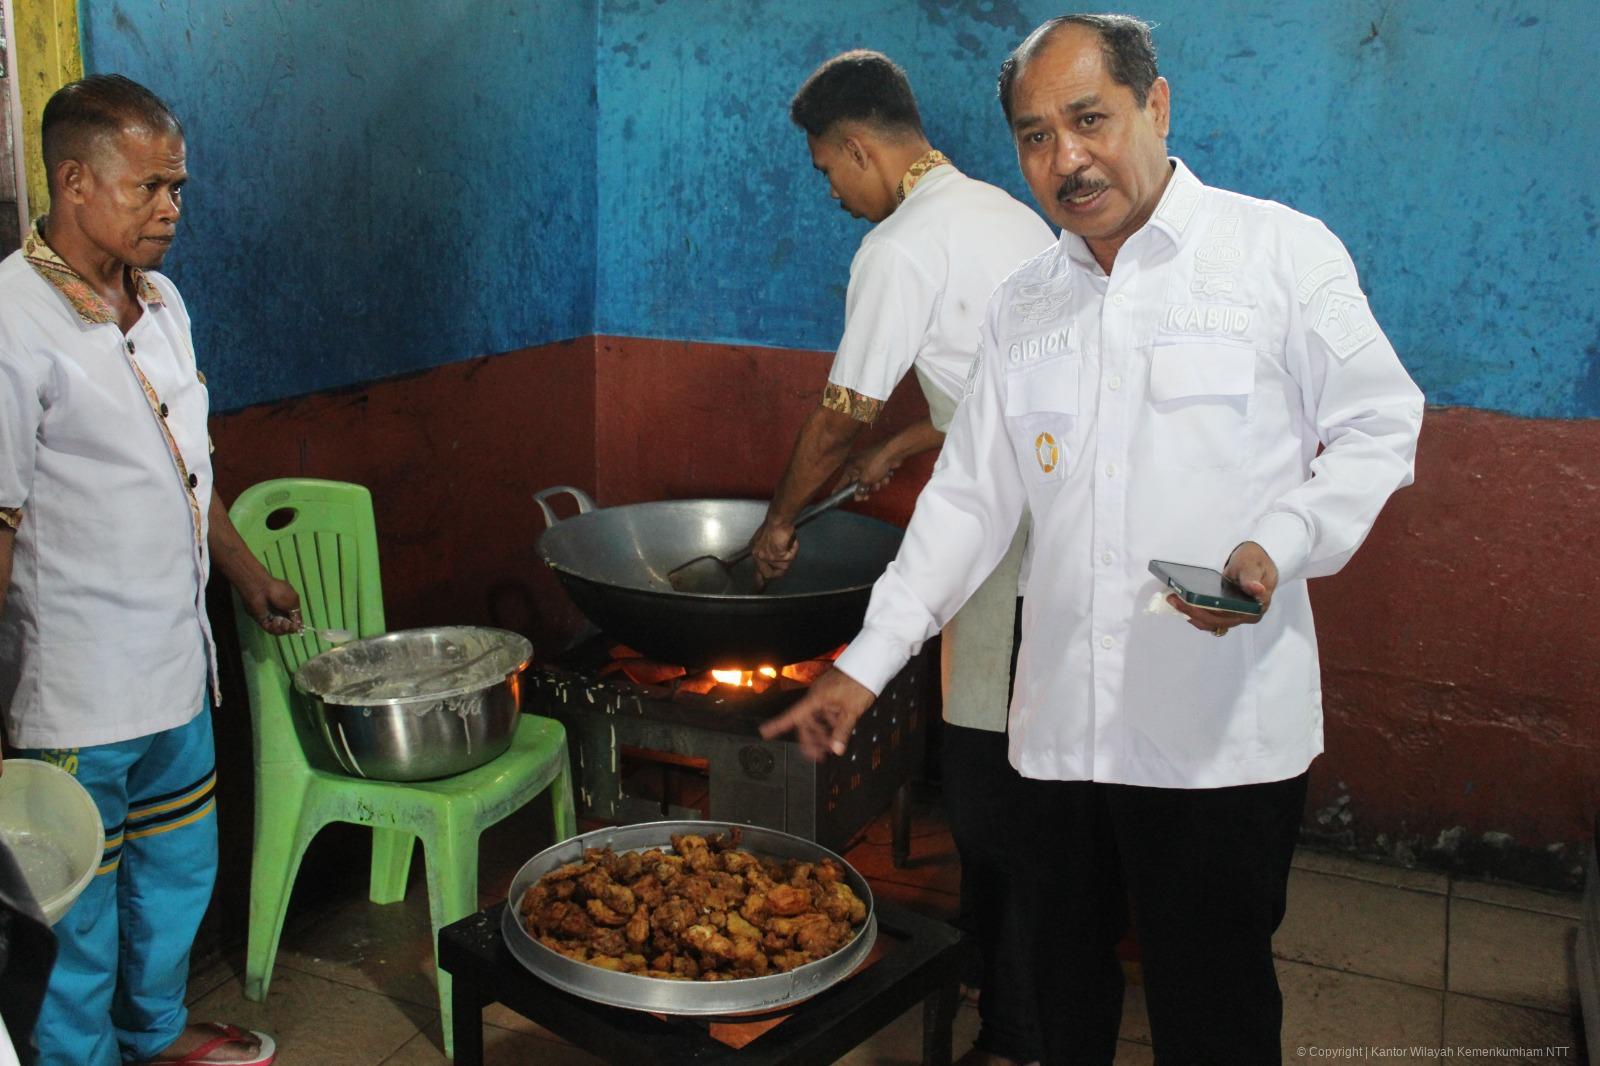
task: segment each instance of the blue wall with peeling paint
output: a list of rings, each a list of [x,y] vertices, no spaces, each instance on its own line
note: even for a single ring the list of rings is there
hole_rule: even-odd
[[[1600,116],[1587,67],[1600,49],[1600,17],[1594,4],[1551,0],[1460,0],[1412,6],[1379,1],[1148,0],[1133,11],[1156,22],[1162,69],[1174,87],[1173,149],[1210,183],[1281,201],[1321,218],[1346,241],[1376,311],[1431,401],[1552,418],[1600,417],[1600,256],[1596,256],[1596,183],[1585,160],[1600,157]],[[847,265],[864,226],[838,211],[809,165],[803,137],[786,119],[787,98],[819,61],[849,46],[883,49],[908,68],[932,139],[966,170],[1026,198],[991,88],[1001,58],[1033,25],[1066,9],[1050,0],[600,0],[597,50],[599,225],[596,320],[602,333],[830,349],[840,333]]]
[[[1031,26],[1061,9],[1049,0],[361,0],[264,5],[191,0],[82,0],[87,68],[123,71],[166,94],[187,122],[194,174],[183,237],[168,262],[192,307],[219,409],[355,383],[590,332],[827,350],[840,332],[846,266],[864,227],[835,209],[785,114],[789,94],[818,61],[848,46],[878,47],[903,62],[917,86],[932,139],[968,171],[1026,197],[991,89],[998,61]],[[1175,87],[1173,148],[1208,182],[1283,201],[1324,219],[1349,245],[1378,314],[1432,400],[1538,417],[1600,417],[1600,284],[1594,181],[1578,162],[1600,154],[1600,118],[1583,67],[1600,47],[1595,6],[1563,0],[1451,0],[1428,4],[1149,0],[1136,12],[1157,22],[1163,69]]]
[[[214,0],[82,0],[86,70],[124,73],[163,94],[185,122],[191,173],[180,240],[166,262],[194,316],[197,347],[217,410],[350,384],[593,332],[595,241],[594,0],[335,0],[294,3],[219,3]]]

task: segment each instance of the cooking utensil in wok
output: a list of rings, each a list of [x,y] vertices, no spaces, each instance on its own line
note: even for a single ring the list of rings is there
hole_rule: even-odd
[[[671,569],[698,555],[727,555],[746,544],[766,514],[765,500],[688,500],[653,502],[598,509],[582,490],[556,485],[534,496],[549,526],[541,536],[537,548],[580,610],[608,636],[652,658],[692,668],[726,665],[790,664],[828,653],[855,635],[862,622],[873,584],[897,552],[903,531],[889,523],[837,509],[820,515],[809,524],[804,548],[787,574],[769,584],[765,593],[709,594],[674,590],[667,576]],[[564,493],[576,502],[579,514],[559,521],[547,501]]]
[[[512,955],[535,975],[565,991],[608,1005],[678,1015],[715,1016],[774,1010],[807,999],[853,973],[869,954],[878,930],[871,889],[865,879],[841,857],[815,843],[778,830],[710,821],[673,821],[598,829],[557,844],[531,858],[513,878],[502,918],[502,936]],[[844,870],[846,882],[868,908],[867,918],[852,940],[833,954],[783,973],[713,982],[670,980],[606,970],[561,955],[535,940],[518,918],[522,894],[547,873],[567,863],[581,860],[585,849],[610,846],[619,852],[669,846],[671,834],[709,834],[740,830],[740,847],[760,856],[813,862],[829,857]]]
[[[668,580],[674,589],[683,592],[725,594],[737,591],[741,584],[735,581],[734,568],[752,554],[752,546],[748,541],[743,548],[726,559],[712,554],[701,555],[682,564],[667,573]],[[860,486],[853,481],[825,499],[803,509],[793,522],[793,527],[797,529],[825,511],[831,510],[854,495]],[[743,583],[755,592],[762,592],[765,588],[755,585],[753,572],[750,581]]]

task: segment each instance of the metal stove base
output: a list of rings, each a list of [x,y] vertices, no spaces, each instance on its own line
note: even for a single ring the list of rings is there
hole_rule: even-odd
[[[907,785],[923,772],[930,716],[937,708],[937,650],[924,649],[891,683],[859,723],[844,755],[813,765],[792,740],[762,740],[759,723],[787,708],[801,693],[770,694],[720,703],[705,697],[677,703],[618,682],[593,680],[551,668],[534,667],[525,676],[524,709],[560,720],[567,731],[580,815],[624,825],[663,818],[661,801],[627,794],[621,770],[623,748],[637,749],[647,760],[653,752],[665,762],[703,761],[709,789],[707,818],[780,829],[842,852],[869,822],[893,805],[896,813],[896,862],[904,865],[908,819]],[[669,816],[693,816],[681,808],[669,808]]]

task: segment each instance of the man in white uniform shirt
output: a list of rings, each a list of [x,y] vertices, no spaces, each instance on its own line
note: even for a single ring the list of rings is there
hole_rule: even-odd
[[[186,307],[171,281],[156,272],[175,236],[187,170],[183,130],[169,108],[148,90],[118,75],[98,75],[72,83],[51,96],[43,114],[41,143],[50,185],[50,212],[0,266],[0,713],[10,754],[46,760],[74,775],[95,800],[104,824],[107,847],[94,877],[55,928],[59,949],[37,1025],[43,1066],[111,1066],[122,1061],[269,1064],[274,1054],[272,1039],[229,1026],[188,1023],[185,1001],[189,951],[212,891],[216,869],[215,764],[208,698],[216,699],[216,650],[205,611],[205,586],[213,559],[264,629],[290,632],[299,602],[292,587],[269,576],[238,535],[213,487],[207,430],[208,394],[196,366]]]
[[[1319,670],[1306,579],[1336,572],[1361,544],[1388,495],[1410,482],[1424,402],[1372,316],[1348,254],[1322,224],[1279,205],[1207,187],[1165,150],[1171,102],[1145,23],[1123,16],[1069,16],[1041,25],[1003,65],[999,90],[1024,174],[1041,207],[1064,229],[1059,244],[1016,271],[990,301],[979,362],[899,555],[876,587],[863,632],[801,702],[763,731],[795,729],[814,758],[835,750],[880,687],[985,577],[1024,507],[1035,516],[1022,645],[1011,715],[1011,759],[1035,789],[1021,816],[1037,828],[1035,901],[1050,901],[1036,965],[1047,1063],[1111,1063],[1123,995],[1114,950],[1132,901],[1157,1062],[1244,1065],[1280,1062],[1281,999],[1270,954],[1305,796],[1307,766],[1323,747]],[[1211,612],[1166,599],[1183,617],[1151,610],[1163,588],[1146,570],[1150,559],[1217,566],[1263,604],[1261,616]]]
[[[940,446],[977,348],[984,309],[996,285],[1019,264],[1052,244],[1052,232],[1034,211],[1002,190],[964,175],[928,143],[905,72],[881,53],[853,50],[827,61],[806,80],[791,103],[791,117],[806,133],[811,156],[843,210],[877,224],[863,239],[851,265],[844,332],[820,404],[809,415],[752,549],[762,578],[778,578],[796,556],[794,515],[833,478],[875,489],[910,455]],[[1027,525],[1014,515],[1005,560],[943,633],[943,789],[962,863],[963,912],[981,950],[980,1034],[965,1064],[1027,1062],[1037,1057],[1031,986],[1007,948],[1019,910],[1005,866],[1015,855],[1006,840],[1018,777],[1006,760],[1006,710],[1019,577]],[[877,416],[896,386],[914,368],[929,406],[930,417],[847,459],[851,443]]]

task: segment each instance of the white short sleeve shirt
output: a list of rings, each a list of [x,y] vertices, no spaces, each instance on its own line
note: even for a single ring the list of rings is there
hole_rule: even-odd
[[[1054,234],[1037,213],[1002,190],[966,176],[951,165],[941,165],[922,176],[896,210],[865,236],[852,262],[846,302],[846,326],[830,372],[824,405],[869,423],[875,420],[895,387],[915,365],[925,380],[952,398],[959,396],[977,347],[984,310],[995,286],[1022,262],[1052,244]]]
[[[33,233],[20,250],[0,262],[0,518],[16,529],[11,581],[0,622],[0,707],[8,743],[20,747],[75,747],[118,742],[184,724],[200,711],[216,656],[203,600],[209,565],[206,519],[212,493],[207,392],[196,370],[187,314],[176,288],[158,273],[135,275],[144,314],[125,337],[104,303]]]
[[[1026,777],[1204,789],[1281,780],[1303,772],[1323,746],[1320,671],[1306,578],[1335,573],[1359,547],[1391,492],[1411,481],[1424,400],[1374,319],[1344,246],[1320,223],[1280,205],[1208,188],[1175,159],[1173,175],[1150,221],[1125,242],[1108,277],[1079,238],[1069,234],[1006,280],[989,305],[979,369],[954,419],[932,479],[920,496],[900,553],[875,587],[863,630],[837,665],[875,691],[956,610],[998,560],[1024,507],[1033,515],[1031,568],[1010,722],[1011,761]],[[1249,539],[1261,543],[1280,569],[1280,581],[1270,610],[1259,624],[1234,628],[1222,639],[1145,608],[1163,589],[1146,568],[1152,558],[1221,568],[1234,546]]]

